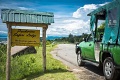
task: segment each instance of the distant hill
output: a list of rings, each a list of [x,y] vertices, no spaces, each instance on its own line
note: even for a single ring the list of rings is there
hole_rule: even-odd
[[[47,38],[45,39],[50,40],[61,39],[63,37],[59,36],[47,36]]]
[[[0,37],[0,42],[3,41],[7,41],[7,37],[5,38]]]
[[[7,41],[7,33],[4,33],[0,32],[0,42],[3,41]]]
[[[7,33],[0,32],[0,37],[7,37]]]
[[[48,40],[52,40],[64,38],[61,36],[47,36],[46,40],[47,39]],[[0,42],[2,40],[6,40],[7,38],[7,34],[3,33],[0,33]],[[42,39],[42,38],[43,37],[39,38]]]

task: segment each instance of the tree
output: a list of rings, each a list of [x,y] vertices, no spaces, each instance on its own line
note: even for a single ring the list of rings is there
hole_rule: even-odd
[[[101,41],[102,39],[103,34],[104,34],[105,22],[103,22],[97,29],[97,33],[96,37],[98,38],[96,39]]]
[[[98,30],[103,30],[105,27],[105,22],[103,22],[98,28]]]
[[[70,32],[68,39],[69,42],[74,43],[74,37]]]

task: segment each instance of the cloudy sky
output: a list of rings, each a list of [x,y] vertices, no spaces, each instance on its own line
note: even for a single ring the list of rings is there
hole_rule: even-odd
[[[47,32],[47,36],[66,36],[70,34],[70,33],[74,35],[81,35],[83,33],[89,33],[89,18],[91,18],[87,16],[88,13],[101,6],[109,2],[114,1],[112,0],[0,0],[0,9],[4,8],[13,9],[29,10],[33,10],[43,12],[53,12],[54,14],[54,19],[55,23],[51,24],[48,29]],[[7,28],[5,24],[1,22],[3,21],[0,19],[0,34],[6,34],[7,32]],[[0,16],[1,18],[1,10],[0,12]],[[39,29],[41,30],[41,28],[36,28]]]

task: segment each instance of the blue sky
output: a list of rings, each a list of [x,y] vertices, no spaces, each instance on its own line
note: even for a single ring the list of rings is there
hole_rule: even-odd
[[[81,35],[83,33],[87,33],[91,32],[89,30],[89,17],[87,15],[88,13],[101,6],[107,3],[113,1],[111,0],[0,0],[0,9],[5,8],[15,9],[30,10],[38,11],[43,12],[52,12],[54,13],[54,17],[55,23],[54,23],[51,25],[49,27],[47,31],[47,35],[54,36],[66,36],[70,34],[71,32],[74,35]],[[0,20],[0,34],[5,34],[7,33],[7,29],[6,25],[2,23],[1,18]],[[41,31],[41,28],[37,28],[40,29]],[[20,28],[19,25],[18,28]],[[1,10],[0,13],[1,15]]]

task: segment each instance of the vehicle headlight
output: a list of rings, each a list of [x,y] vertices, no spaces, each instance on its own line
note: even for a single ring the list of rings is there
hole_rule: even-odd
[[[79,44],[76,44],[76,47],[79,47]]]

